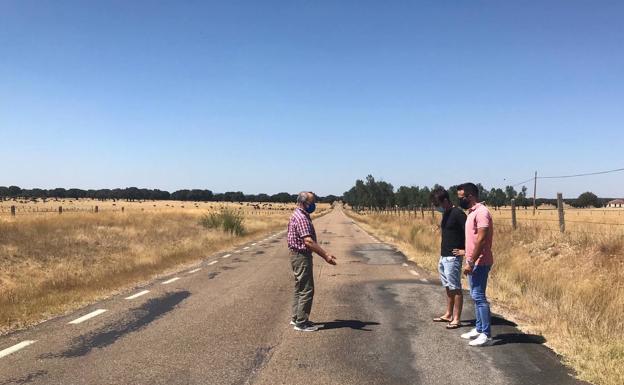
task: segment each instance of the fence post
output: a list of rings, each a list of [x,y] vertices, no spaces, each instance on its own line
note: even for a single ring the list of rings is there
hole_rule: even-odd
[[[97,204],[94,208],[95,213],[98,213],[98,209],[99,211]]]
[[[122,213],[123,213],[125,209],[123,205],[121,208]]]
[[[565,228],[564,211],[562,193],[557,193],[557,205],[559,220],[559,225],[561,233],[565,233]]]
[[[11,215],[14,216],[16,215],[16,208],[13,204],[11,207]]]
[[[516,230],[517,226],[516,213],[516,208],[515,199],[511,199],[511,212],[512,226],[513,230]]]
[[[62,206],[59,206],[58,211],[59,214],[62,214],[63,211]]]

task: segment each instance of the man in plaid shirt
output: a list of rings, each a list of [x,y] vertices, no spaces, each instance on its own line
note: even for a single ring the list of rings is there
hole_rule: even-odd
[[[309,316],[312,306],[314,291],[312,253],[314,252],[321,256],[328,264],[336,265],[336,258],[324,250],[317,242],[315,230],[309,215],[315,210],[315,194],[311,192],[300,192],[297,199],[297,206],[292,215],[288,227],[288,235],[287,240],[290,253],[290,258],[295,280],[295,288],[291,323],[296,331],[315,331],[319,328],[309,321]]]

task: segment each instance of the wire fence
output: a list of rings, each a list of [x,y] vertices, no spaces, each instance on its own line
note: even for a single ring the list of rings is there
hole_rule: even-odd
[[[231,202],[227,203],[203,202],[171,202],[167,203],[162,202],[121,202],[117,203],[105,202],[99,203],[92,201],[78,201],[61,203],[56,201],[38,202],[17,202],[5,201],[0,204],[0,217],[17,217],[75,213],[121,213],[154,212],[188,211],[199,210],[203,212],[220,210],[225,208],[237,210],[251,216],[264,216],[288,213],[294,208],[294,204],[285,204],[239,203]]]
[[[518,211],[524,211],[523,209],[515,211],[516,215],[514,220],[514,208],[499,208],[495,210],[490,208],[495,227],[503,228],[510,231],[521,229],[531,229],[556,233],[563,233],[593,235],[597,236],[620,231],[624,235],[624,208],[620,209],[601,210],[593,209],[572,209],[568,210],[546,209],[537,210],[535,216],[529,211],[524,215],[518,215]],[[442,214],[430,208],[417,208],[413,209],[399,208],[375,210],[366,209],[357,211],[362,215],[372,215],[393,217],[394,220],[406,222],[413,221],[426,221],[432,225],[438,225]],[[564,217],[559,217],[561,210]]]

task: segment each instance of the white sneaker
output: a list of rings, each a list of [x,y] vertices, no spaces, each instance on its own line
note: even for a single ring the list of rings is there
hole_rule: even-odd
[[[473,329],[466,333],[461,334],[461,338],[466,339],[473,339],[478,337],[481,333],[480,333],[475,329],[477,328],[473,328]]]
[[[492,338],[488,337],[485,333],[481,333],[477,338],[469,342],[470,347],[471,346],[479,346],[477,347],[484,346],[488,346],[492,344]]]
[[[299,326],[297,325],[294,326],[294,330],[298,331],[307,332],[314,332],[319,330],[319,327],[311,323],[307,323]]]
[[[290,323],[291,326],[295,326],[296,325],[295,321],[291,320]]]

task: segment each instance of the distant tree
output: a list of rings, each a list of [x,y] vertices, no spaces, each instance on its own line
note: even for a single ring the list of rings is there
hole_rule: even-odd
[[[271,202],[284,203],[291,203],[296,201],[296,195],[292,195],[286,192],[281,192],[276,194],[275,194],[270,197],[271,201]]]
[[[504,205],[506,201],[507,195],[501,188],[492,188],[488,194],[487,195],[487,199],[485,202],[489,205],[496,208],[500,207]]]
[[[66,197],[69,198],[77,199],[86,197],[86,191],[81,189],[75,188],[70,188],[67,192]]]
[[[48,197],[53,198],[65,198],[67,193],[67,192],[65,188],[56,188],[48,191]]]
[[[601,207],[601,203],[600,199],[593,193],[591,192],[585,192],[581,194],[580,194],[575,203],[574,206],[579,207]]]
[[[16,186],[9,186],[8,189],[8,196],[12,198],[15,198],[20,196],[22,192],[22,190],[20,187]]]
[[[510,204],[512,199],[516,199],[518,194],[516,190],[515,190],[513,186],[507,186],[505,187],[506,199],[506,204]]]
[[[0,186],[0,200],[3,200],[9,197],[9,188],[5,186]]]

